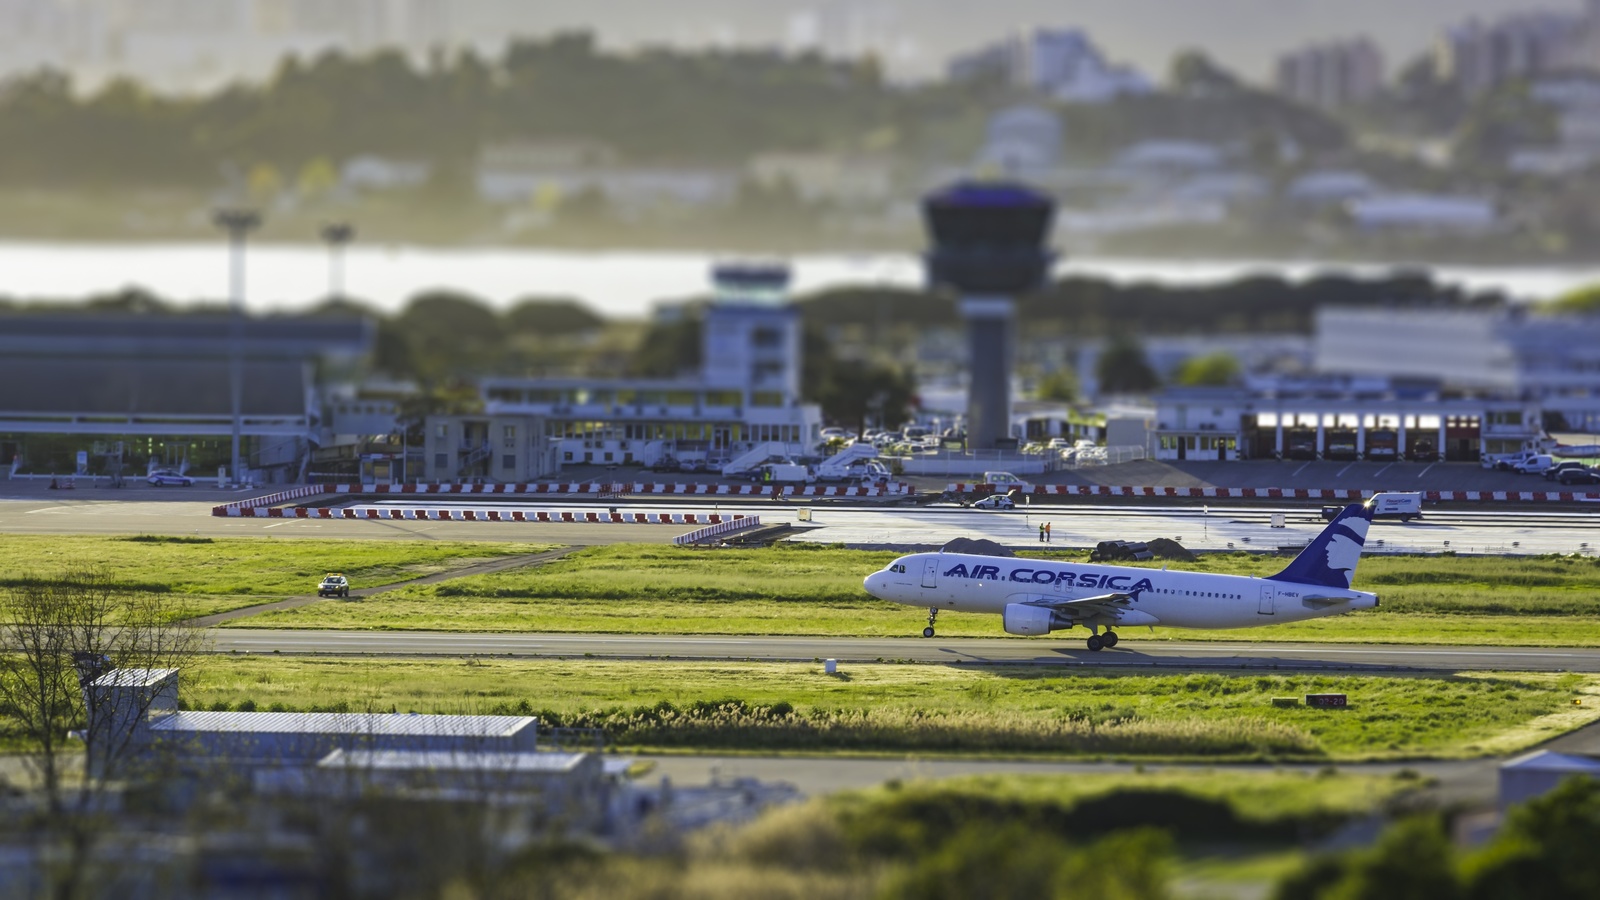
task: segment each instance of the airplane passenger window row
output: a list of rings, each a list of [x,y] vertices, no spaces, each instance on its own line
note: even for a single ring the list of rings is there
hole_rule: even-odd
[[[1228,599],[1242,599],[1242,595],[1232,594],[1222,594],[1210,592],[1182,591],[1181,593],[1186,596]],[[1180,592],[1170,589],[1160,589],[1159,593],[1176,594]]]

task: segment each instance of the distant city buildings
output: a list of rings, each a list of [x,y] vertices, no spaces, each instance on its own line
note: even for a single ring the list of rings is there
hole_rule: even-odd
[[[1593,70],[1600,66],[1600,0],[1586,0],[1582,12],[1532,11],[1508,16],[1488,24],[1476,18],[1444,30],[1435,47],[1436,73],[1468,96],[1490,89],[1511,80],[1574,69]]]
[[[1334,110],[1367,101],[1383,88],[1385,66],[1382,51],[1369,39],[1363,38],[1305,47],[1279,57],[1276,67],[1276,87],[1280,93],[1303,104],[1327,110]]]
[[[998,80],[1023,88],[1040,91],[1066,102],[1103,103],[1124,95],[1149,94],[1155,89],[1149,78],[1131,68],[1111,65],[1086,33],[1078,29],[1035,28],[1014,33],[997,42],[951,60],[947,67],[947,76],[951,81]]]
[[[130,74],[163,89],[195,89],[219,84],[242,76],[260,77],[270,73],[288,55],[308,56],[335,49],[364,53],[383,46],[418,52],[453,41],[447,0],[342,0],[336,4],[315,0],[59,0],[0,0],[0,74],[49,66],[69,68],[97,79]]]

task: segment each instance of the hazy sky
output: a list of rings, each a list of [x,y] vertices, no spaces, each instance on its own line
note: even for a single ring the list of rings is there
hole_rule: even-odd
[[[946,56],[993,38],[1010,28],[1032,24],[1085,27],[1111,58],[1136,64],[1150,74],[1162,74],[1176,49],[1200,45],[1252,78],[1264,78],[1276,53],[1309,41],[1367,33],[1384,47],[1394,68],[1425,50],[1441,26],[1473,15],[1488,16],[1533,9],[1577,11],[1583,0],[1205,0],[811,0],[459,0],[452,6],[459,25],[481,35],[509,30],[538,32],[585,26],[598,31],[606,43],[622,47],[641,42],[699,43],[718,40],[770,44],[782,41],[794,12],[832,7],[877,8],[892,21],[886,30],[910,53],[897,61],[897,67],[926,74],[941,71]]]

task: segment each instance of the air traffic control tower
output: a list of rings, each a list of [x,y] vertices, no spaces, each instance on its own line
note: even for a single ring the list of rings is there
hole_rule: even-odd
[[[967,411],[967,447],[974,450],[1010,449],[1017,446],[1010,433],[1011,401],[1011,376],[1015,361],[1016,296],[1041,288],[1049,274],[1055,256],[1045,245],[1056,209],[1053,199],[1019,184],[1006,182],[960,182],[924,198],[924,215],[933,245],[925,257],[930,288],[956,292],[959,310],[968,328],[970,378]]]

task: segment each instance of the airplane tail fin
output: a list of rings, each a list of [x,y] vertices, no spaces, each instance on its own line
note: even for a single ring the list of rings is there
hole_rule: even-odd
[[[1367,504],[1356,503],[1347,506],[1283,571],[1267,577],[1271,580],[1344,589],[1350,588],[1355,570],[1373,518],[1373,509]]]

